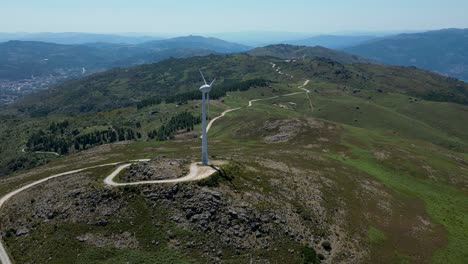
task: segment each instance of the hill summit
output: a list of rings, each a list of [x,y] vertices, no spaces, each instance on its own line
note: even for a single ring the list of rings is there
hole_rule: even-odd
[[[330,49],[320,46],[311,47],[305,46],[299,46],[284,44],[277,44],[275,45],[271,45],[254,49],[248,52],[248,54],[256,56],[269,56],[284,59],[299,59],[321,57],[326,58],[343,63],[365,63],[370,61],[357,56],[348,54],[347,53]]]

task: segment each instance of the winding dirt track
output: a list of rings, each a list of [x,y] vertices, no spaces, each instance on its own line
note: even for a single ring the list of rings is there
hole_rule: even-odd
[[[214,118],[208,123],[207,128],[207,132],[208,132],[214,122],[220,118],[224,117],[226,113],[227,113],[241,109],[241,107],[232,109],[225,110],[225,111],[221,113],[222,114]]]
[[[104,167],[109,166],[114,166],[119,164],[122,162],[117,162],[115,163],[111,163],[94,166],[84,168],[65,172],[53,175],[33,182],[26,185],[7,194],[0,199],[0,210],[4,204],[15,195],[21,192],[31,188],[42,183],[55,178],[72,174],[96,168]],[[0,259],[3,264],[12,264],[12,263],[6,251],[2,241],[0,239]],[[139,160],[135,160],[132,162],[148,161],[148,159],[141,159]]]
[[[44,154],[49,154],[57,156],[60,156],[60,154],[56,152],[52,152],[40,151],[36,151],[31,153]],[[26,150],[26,148],[22,148],[21,151],[23,153],[27,153]]]
[[[306,93],[309,104],[309,106],[311,109],[312,112],[314,109],[313,104],[312,106],[312,102],[310,98],[310,90],[309,90],[305,88],[304,87],[308,84],[310,80],[306,80],[304,84],[303,85],[298,87],[300,89],[305,91]]]
[[[7,201],[17,194],[52,179],[96,168],[119,165],[111,174],[104,179],[104,183],[109,186],[124,186],[148,184],[154,184],[171,183],[195,181],[206,178],[213,174],[216,170],[214,168],[207,166],[202,166],[197,163],[192,163],[190,166],[190,170],[189,174],[183,177],[175,179],[148,181],[143,181],[127,183],[123,183],[115,182],[114,179],[119,173],[130,166],[131,164],[139,162],[146,162],[150,159],[138,159],[136,160],[132,160],[128,162],[118,162],[103,164],[65,172],[53,175],[33,182],[23,186],[7,194],[0,199],[0,210]],[[303,85],[298,87],[300,89],[305,91],[303,92],[298,92],[282,95],[265,98],[255,99],[249,101],[247,107],[252,107],[253,102],[272,99],[280,97],[292,96],[297,94],[306,93],[309,99],[309,102],[311,106],[309,95],[310,91],[304,88],[310,81],[306,80]],[[3,244],[3,242],[0,237],[0,260],[2,264],[13,264]],[[216,117],[211,120],[207,126],[207,131],[209,130],[215,121],[223,117],[227,113],[241,109],[242,107],[236,108],[226,110]],[[292,78],[292,75],[284,74],[277,67],[276,71],[280,74],[287,75]],[[275,69],[276,65],[272,63],[272,67]]]
[[[104,183],[110,186],[127,186],[131,185],[154,184],[169,183],[186,182],[200,180],[208,177],[217,171],[209,166],[202,166],[197,163],[192,163],[190,166],[190,171],[188,175],[180,178],[174,179],[136,182],[126,183],[118,183],[113,180],[121,171],[127,168],[133,163],[150,161],[150,159],[138,159],[129,161],[130,163],[121,164],[122,162],[109,163],[95,166],[88,167],[56,174],[42,179],[28,184],[7,194],[0,199],[0,209],[10,199],[17,194],[52,179],[92,169],[103,167],[119,165],[110,175],[105,178]],[[0,242],[0,260],[2,264],[12,264],[12,263],[1,240]]]
[[[174,179],[161,180],[143,181],[124,183],[115,182],[114,179],[121,171],[129,167],[133,163],[128,163],[119,166],[115,171],[105,178],[104,183],[110,186],[124,186],[135,185],[152,184],[171,183],[186,182],[200,180],[208,177],[213,174],[216,170],[209,166],[204,166],[199,163],[192,163],[190,166],[190,170],[189,174],[183,177]]]

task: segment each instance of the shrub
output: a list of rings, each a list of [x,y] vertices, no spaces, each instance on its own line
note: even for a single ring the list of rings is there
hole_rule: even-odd
[[[317,256],[317,254],[313,248],[306,246],[305,245],[302,251],[303,261],[304,264],[316,264],[320,263],[320,261]]]

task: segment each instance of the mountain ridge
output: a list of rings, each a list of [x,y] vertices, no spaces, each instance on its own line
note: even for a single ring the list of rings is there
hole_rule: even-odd
[[[203,48],[211,50],[222,53],[230,53],[246,51],[252,48],[248,46],[244,45],[226,41],[218,38],[212,37],[208,37],[189,35],[191,36],[184,36],[167,39],[159,40],[152,41],[139,44],[140,47],[144,47],[154,49],[166,49],[170,47],[173,48],[185,48],[189,47],[194,48]]]
[[[131,36],[115,34],[84,33],[80,32],[59,32],[55,33],[49,32],[43,32],[41,33],[0,33],[0,41],[18,40],[23,41],[31,41],[48,42],[52,43],[69,45],[102,42],[118,44],[137,44],[152,40],[158,40],[163,39],[162,37],[142,35],[136,36]]]
[[[246,53],[251,55],[258,56],[270,56],[285,59],[298,59],[318,57],[323,57],[331,59],[339,62],[346,63],[367,63],[371,61],[358,56],[352,55],[341,51],[335,50],[320,46],[308,47],[310,46],[301,46],[286,44],[275,44],[273,45],[269,45],[264,47],[256,48]]]
[[[332,49],[342,49],[348,47],[354,46],[371,41],[379,37],[376,36],[368,35],[355,36],[342,35],[319,35],[306,38],[294,40],[282,41],[282,43],[286,44],[308,46],[321,46]]]
[[[384,63],[396,65],[413,66],[437,72],[444,75],[461,79],[467,81],[468,79],[468,29],[443,29],[441,30],[429,31],[421,33],[410,33],[376,39],[367,43],[343,49],[344,51],[353,54]]]
[[[88,73],[99,71],[115,67],[130,66],[135,64],[152,63],[171,57],[185,57],[195,55],[206,55],[212,53],[229,53],[246,51],[248,47],[240,44],[232,43],[215,38],[193,37],[188,36],[169,39],[163,41],[147,42],[140,44],[91,43],[70,45],[33,41],[21,41],[17,40],[0,43],[0,79],[12,80],[29,78],[34,75],[58,75],[65,73],[75,76],[81,76],[82,68],[86,68]]]

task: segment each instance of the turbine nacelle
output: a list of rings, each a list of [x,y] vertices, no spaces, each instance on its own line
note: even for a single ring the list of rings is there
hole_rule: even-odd
[[[201,70],[199,70],[200,73],[203,79],[204,83],[204,85],[203,85],[198,89],[203,93],[207,93],[211,91],[211,87],[213,83],[214,83],[216,79],[215,79],[209,84],[207,83],[205,78]]]
[[[203,93],[207,93],[211,91],[211,85],[206,84],[202,86],[198,89]]]

